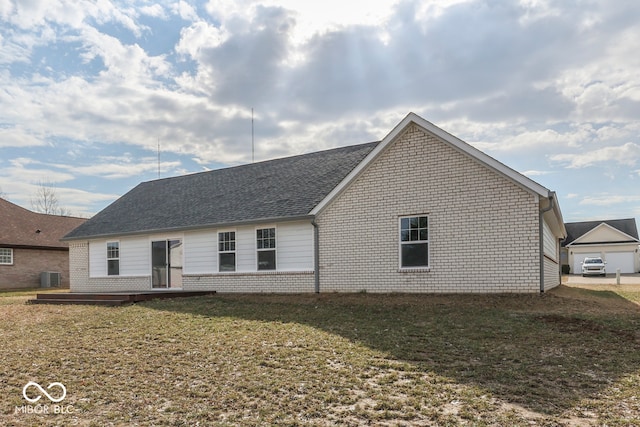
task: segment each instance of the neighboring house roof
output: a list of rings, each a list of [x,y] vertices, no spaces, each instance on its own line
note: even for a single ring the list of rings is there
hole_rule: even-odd
[[[133,234],[147,232],[239,224],[245,222],[263,222],[308,217],[311,210],[359,164],[378,143],[374,142],[284,158],[141,183],[64,238],[69,240],[90,237]]]
[[[0,198],[0,246],[9,247],[58,248],[68,248],[68,243],[59,241],[66,234],[86,221],[86,219],[73,217],[42,214],[30,211],[12,203]]]
[[[66,236],[68,240],[114,236],[196,228],[231,226],[235,224],[264,222],[291,219],[311,218],[321,212],[396,140],[413,124],[432,134],[453,148],[485,166],[529,192],[539,197],[540,208],[550,208],[544,215],[556,235],[564,238],[566,234],[556,194],[413,113],[409,113],[381,142],[351,146],[258,163],[142,183]]]
[[[576,241],[597,228],[604,225],[617,230],[627,236],[628,240],[617,240],[614,242],[589,242],[589,244],[636,242],[639,241],[635,218],[629,218],[627,219],[601,220],[580,222],[566,223],[565,227],[567,231],[567,238],[563,241],[562,246],[567,246],[573,244],[578,244]]]

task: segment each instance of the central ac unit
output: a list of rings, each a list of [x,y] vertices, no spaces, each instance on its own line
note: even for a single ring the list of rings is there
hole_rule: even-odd
[[[60,287],[61,283],[61,272],[41,272],[41,287]]]

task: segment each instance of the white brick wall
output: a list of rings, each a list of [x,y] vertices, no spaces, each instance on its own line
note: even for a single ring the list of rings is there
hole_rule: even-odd
[[[314,291],[314,275],[312,271],[306,272],[240,273],[230,274],[198,275],[191,275],[183,276],[183,282],[184,290],[192,291],[205,290],[215,290],[219,292],[260,293],[308,293]]]
[[[320,239],[320,292],[336,291],[405,292],[539,292],[538,203],[534,195],[413,125],[393,144],[348,188],[318,216]],[[398,217],[414,214],[429,214],[430,256],[431,262],[430,271],[409,272],[399,270]]]
[[[70,282],[70,291],[79,292],[83,285],[83,284],[87,282],[89,277],[89,246],[88,242],[71,242],[69,245],[69,260],[70,266],[69,270]]]

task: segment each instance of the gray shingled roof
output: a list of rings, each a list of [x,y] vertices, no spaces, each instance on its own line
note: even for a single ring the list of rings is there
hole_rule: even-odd
[[[628,219],[603,220],[569,223],[565,223],[565,227],[567,231],[567,238],[563,241],[562,246],[566,246],[598,226],[603,223],[604,223],[638,240],[638,233],[635,220],[633,217]],[[599,242],[603,244],[608,242]]]
[[[129,234],[176,229],[185,229],[273,219],[284,219],[305,216],[339,184],[379,143],[373,142],[263,162],[141,183],[86,222],[65,236],[68,240],[93,237]]]

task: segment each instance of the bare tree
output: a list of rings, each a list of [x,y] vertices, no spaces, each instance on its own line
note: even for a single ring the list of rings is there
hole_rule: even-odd
[[[63,215],[70,216],[70,211],[66,208],[60,207],[59,204],[56,187],[51,182],[45,181],[39,181],[37,190],[31,198],[31,207],[33,211],[41,213],[56,215]]]
[[[6,195],[2,189],[2,187],[0,187],[0,198],[7,200],[6,199]]]
[[[59,207],[56,215],[65,216],[74,216],[70,210],[68,208],[64,207]]]

